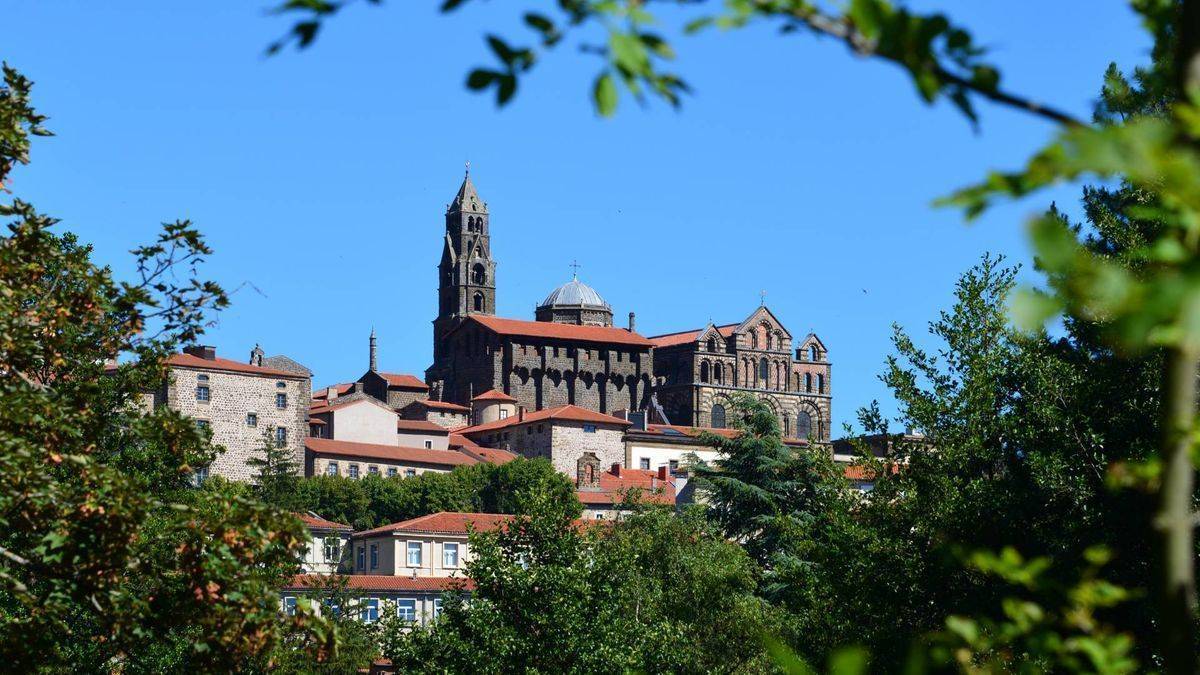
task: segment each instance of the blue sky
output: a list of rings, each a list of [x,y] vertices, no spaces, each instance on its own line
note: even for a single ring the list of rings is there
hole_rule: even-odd
[[[354,379],[366,368],[367,336],[373,325],[380,336],[381,368],[420,375],[429,364],[443,210],[460,183],[465,159],[491,212],[500,315],[531,319],[535,303],[570,276],[570,261],[579,259],[580,278],[601,291],[620,319],[635,310],[640,333],[654,334],[744,319],[767,291],[767,303],[797,338],[816,331],[831,350],[835,430],[873,397],[895,410],[879,378],[894,321],[918,334],[948,304],[956,277],[988,250],[1027,262],[1023,222],[1053,200],[1077,213],[1078,190],[1066,188],[995,210],[972,226],[930,201],[994,168],[1015,167],[1054,131],[1041,121],[983,104],[978,134],[947,105],[923,106],[897,68],[854,58],[836,44],[801,35],[781,36],[765,28],[679,39],[677,66],[696,90],[680,111],[623,101],[615,120],[597,119],[586,96],[599,63],[566,47],[540,63],[506,110],[462,87],[470,67],[491,62],[482,38],[489,30],[520,37],[519,14],[535,5],[470,2],[452,16],[438,15],[435,2],[355,6],[332,22],[312,49],[264,58],[264,47],[288,27],[259,1],[186,3],[5,0],[5,42],[0,56],[35,80],[35,102],[58,137],[36,142],[31,166],[17,170],[11,188],[92,243],[99,261],[128,271],[128,250],[155,237],[160,222],[189,217],[205,232],[216,253],[203,272],[236,293],[207,338],[226,356],[244,359],[256,341],[269,353],[286,353],[313,368],[317,385]],[[915,3],[944,6],[991,51],[1008,87],[1087,117],[1107,63],[1130,67],[1147,61],[1149,43],[1124,3]]]

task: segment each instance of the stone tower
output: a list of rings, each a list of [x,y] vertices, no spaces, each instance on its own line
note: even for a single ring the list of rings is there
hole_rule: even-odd
[[[484,314],[491,315],[495,313],[495,264],[490,251],[489,220],[487,205],[479,196],[471,180],[468,169],[461,186],[445,214],[444,248],[438,268],[439,280],[439,311],[434,323],[434,364],[442,363],[445,349],[443,337],[465,317],[472,314]]]

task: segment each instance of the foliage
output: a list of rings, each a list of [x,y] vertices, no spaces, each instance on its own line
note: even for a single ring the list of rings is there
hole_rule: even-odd
[[[426,472],[410,478],[373,476],[356,479],[334,476],[316,476],[300,479],[288,501],[294,510],[313,512],[335,521],[351,524],[357,531],[441,511],[508,513],[527,513],[532,495],[545,495],[566,517],[577,518],[582,508],[569,481],[552,467],[547,460],[519,458],[502,465],[483,463],[457,467],[449,473]]]
[[[554,504],[538,498],[529,516],[520,517],[500,532],[471,534],[473,557],[466,572],[476,583],[469,603],[456,594],[447,597],[442,617],[432,628],[394,629],[384,635],[384,654],[401,669],[488,672],[563,672],[760,670],[765,664],[759,637],[771,623],[771,610],[753,595],[753,564],[738,547],[723,540],[699,516],[677,518],[668,512],[648,510],[617,524],[585,525],[565,517]]]
[[[181,662],[201,670],[228,670],[270,651],[281,637],[275,588],[292,570],[305,539],[295,519],[218,485],[198,491],[189,487],[193,469],[211,462],[215,451],[192,421],[167,410],[145,411],[143,397],[164,382],[163,356],[202,332],[208,313],[228,303],[219,286],[196,278],[197,268],[211,252],[188,222],[168,223],[156,243],[133,251],[136,266],[132,281],[116,282],[110,270],[92,264],[89,250],[69,234],[54,234],[55,221],[19,198],[0,205],[0,215],[8,218],[8,233],[0,241],[0,647],[9,670],[161,671]],[[5,65],[5,87],[0,89],[0,184],[14,166],[28,161],[28,135],[47,135],[29,103],[30,82]],[[132,357],[118,367],[113,360],[120,354]]]
[[[269,430],[262,434],[261,456],[252,456],[246,461],[247,465],[256,470],[256,491],[260,501],[283,509],[291,509],[295,506],[293,497],[297,489],[299,467],[291,449],[276,442]]]

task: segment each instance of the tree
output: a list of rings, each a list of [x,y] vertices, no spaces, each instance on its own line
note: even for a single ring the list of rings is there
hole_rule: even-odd
[[[156,243],[135,250],[133,281],[116,282],[110,269],[97,267],[73,236],[54,234],[55,221],[19,198],[0,205],[9,232],[0,241],[0,527],[0,646],[8,669],[161,672],[181,662],[202,670],[233,670],[273,649],[282,632],[276,588],[293,569],[306,541],[296,520],[235,491],[191,488],[193,469],[210,463],[216,451],[192,421],[168,410],[145,411],[143,398],[167,377],[163,357],[201,333],[210,312],[228,304],[221,288],[194,275],[210,251],[189,222],[168,223]],[[31,82],[6,65],[0,95],[0,185],[15,167],[29,161],[30,137],[49,135],[29,101]],[[132,358],[117,366],[118,354]]]
[[[460,593],[447,596],[442,617],[432,628],[389,627],[384,634],[384,655],[400,668],[410,670],[468,670],[474,672],[588,672],[625,670],[688,671],[753,671],[765,666],[759,635],[770,625],[770,608],[753,596],[753,564],[736,546],[721,539],[700,517],[678,518],[653,509],[620,523],[589,526],[567,518],[555,504],[539,498],[529,516],[519,517],[499,532],[471,534],[473,556],[466,573],[476,583],[468,603]]]
[[[292,509],[296,506],[294,497],[299,479],[298,466],[290,449],[276,442],[270,432],[263,432],[263,444],[260,450],[262,456],[253,456],[247,460],[246,464],[256,470],[256,491],[262,502],[284,509]]]

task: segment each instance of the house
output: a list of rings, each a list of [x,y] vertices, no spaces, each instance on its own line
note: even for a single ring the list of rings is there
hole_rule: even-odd
[[[481,446],[500,449],[529,458],[543,457],[550,460],[555,469],[572,478],[587,464],[597,468],[625,461],[623,433],[631,423],[623,419],[569,404],[528,413],[521,407],[515,406],[515,414],[499,417],[502,407],[495,405],[496,419],[469,427],[453,430],[458,434]]]
[[[448,512],[440,512],[356,533],[352,540],[354,550],[353,573],[360,575],[399,575],[411,577],[448,577],[461,576],[470,555],[468,536],[469,531],[495,531],[512,519],[512,515]]]
[[[431,399],[420,399],[399,410],[401,416],[407,419],[426,420],[447,428],[455,428],[465,426],[470,423],[470,407]]]
[[[211,464],[196,473],[200,481],[211,472],[232,480],[253,481],[257,470],[247,464],[247,460],[260,456],[266,442],[290,450],[297,462],[304,456],[303,442],[309,431],[306,419],[311,393],[311,373],[291,359],[283,356],[267,357],[258,345],[251,351],[249,362],[244,362],[218,357],[216,347],[197,344],[165,359],[169,375],[152,397],[154,407],[166,406],[194,419],[197,425],[210,431],[213,444],[225,449]]]
[[[625,500],[675,507],[677,498],[677,479],[670,474],[666,465],[652,471],[625,468],[619,463],[614,463],[607,471],[599,472],[591,482],[584,482],[587,477],[581,476],[577,479],[576,494],[583,506],[582,520],[616,520],[629,511]]]
[[[324,392],[325,396],[313,403],[308,412],[311,435],[320,438],[375,444],[399,444],[397,438],[397,425],[399,418],[396,412],[378,400],[361,392],[340,395],[333,386]]]
[[[369,623],[380,619],[384,612],[395,612],[402,619],[422,625],[434,620],[441,612],[444,594],[449,592],[468,593],[475,587],[469,579],[454,577],[418,577],[371,575],[352,575],[337,577],[315,574],[302,574],[294,577],[280,590],[282,610],[290,616],[295,613],[298,600],[305,597],[315,602],[318,613],[342,610],[327,606],[328,588],[344,581],[346,591],[353,599],[354,606],[349,609],[361,620]]]
[[[447,473],[457,466],[474,464],[481,460],[467,454],[451,450],[406,447],[393,444],[372,444],[310,437],[305,440],[305,475],[338,475],[356,478],[372,475],[395,476],[414,476],[427,472]]]
[[[294,513],[308,529],[311,541],[301,565],[304,574],[323,574],[327,575],[337,573],[349,559],[349,542],[352,531],[351,526],[330,521],[311,513]]]

